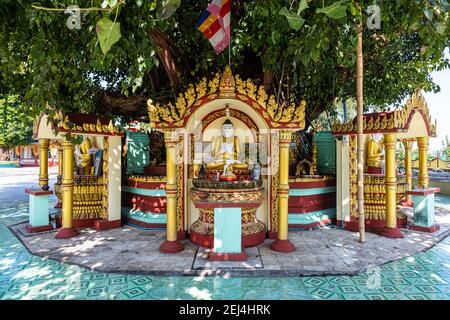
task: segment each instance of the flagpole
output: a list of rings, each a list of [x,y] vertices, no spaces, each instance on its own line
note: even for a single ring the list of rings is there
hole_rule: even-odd
[[[231,1],[230,3],[230,13],[229,11],[230,19],[230,36],[228,49],[229,61],[229,67],[231,71]]]

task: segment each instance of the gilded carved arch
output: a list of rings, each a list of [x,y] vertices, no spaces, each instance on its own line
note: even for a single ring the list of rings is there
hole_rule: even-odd
[[[269,128],[278,129],[282,129],[303,130],[305,126],[305,112],[306,102],[302,101],[299,105],[292,104],[286,105],[278,105],[274,95],[269,95],[262,86],[257,86],[250,80],[242,80],[238,75],[234,76],[228,66],[227,66],[222,74],[217,73],[215,77],[209,81],[204,77],[197,85],[190,84],[184,93],[179,93],[175,103],[170,102],[164,105],[157,103],[155,104],[150,98],[147,103],[149,116],[152,127],[159,129],[169,129],[184,128],[192,115],[195,111],[207,103],[217,99],[235,99],[243,102],[257,112],[264,120]]]

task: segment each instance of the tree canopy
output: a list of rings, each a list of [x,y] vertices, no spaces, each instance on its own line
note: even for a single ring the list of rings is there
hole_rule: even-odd
[[[0,4],[0,13],[7,18],[0,21],[0,93],[17,94],[26,106],[30,106],[34,114],[46,110],[51,113],[58,108],[64,111],[120,115],[128,118],[146,115],[146,100],[174,100],[176,95],[183,87],[204,77],[211,77],[228,63],[228,50],[216,55],[211,45],[196,28],[199,17],[208,4],[209,0],[88,0],[28,1],[3,0]],[[371,15],[366,12],[368,4],[362,1],[340,0],[261,0],[255,1],[233,0],[231,16],[231,62],[233,71],[262,85],[282,103],[307,101],[308,124],[325,110],[332,111],[336,98],[352,98],[355,94],[357,23],[363,18],[364,24]],[[439,90],[430,77],[432,71],[450,67],[442,52],[449,46],[449,5],[447,1],[410,0],[378,1],[381,9],[381,30],[364,28],[364,90],[365,106],[381,109],[399,102],[417,89],[429,91]],[[60,11],[75,3],[82,9],[79,29],[67,27],[68,14]]]
[[[21,103],[18,96],[0,96],[0,147],[12,148],[21,145],[28,145],[31,141],[32,127],[33,121],[26,109]]]

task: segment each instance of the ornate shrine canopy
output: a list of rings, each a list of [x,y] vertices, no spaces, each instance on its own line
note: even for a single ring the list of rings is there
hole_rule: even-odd
[[[33,128],[33,139],[45,138],[50,139],[61,140],[64,134],[85,135],[114,136],[124,136],[119,127],[113,125],[112,120],[107,119],[100,116],[75,113],[69,113],[63,117],[62,114],[56,116],[57,125],[49,121],[47,114],[41,113],[39,117],[35,120]]]
[[[257,86],[250,80],[243,81],[238,75],[234,76],[228,66],[227,66],[222,74],[217,73],[215,77],[209,81],[204,77],[197,85],[190,84],[184,93],[180,93],[174,104],[170,102],[164,105],[158,103],[154,104],[152,100],[148,100],[148,109],[150,121],[153,128],[159,129],[184,128],[187,124],[194,112],[213,101],[222,99],[225,103],[231,100],[242,102],[257,113],[263,120],[266,124],[268,128],[302,130],[305,126],[305,110],[306,104],[304,100],[298,105],[293,104],[287,105],[277,105],[275,95],[268,95],[263,86]]]
[[[437,125],[432,123],[427,104],[421,92],[417,92],[410,97],[403,109],[386,112],[364,114],[363,119],[363,126],[364,134],[389,133],[398,133],[398,139],[408,139],[418,137],[436,137]],[[335,135],[357,135],[357,117],[351,121],[344,123],[335,122],[332,126],[332,133]]]

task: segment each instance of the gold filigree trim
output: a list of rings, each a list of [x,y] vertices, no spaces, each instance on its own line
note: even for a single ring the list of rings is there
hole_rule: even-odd
[[[170,102],[164,105],[158,103],[154,103],[150,98],[147,102],[147,107],[151,123],[153,127],[157,126],[161,128],[174,127],[182,127],[186,117],[192,114],[191,109],[199,106],[203,103],[202,99],[207,96],[210,101],[219,97],[237,98],[245,102],[258,111],[272,127],[278,127],[283,126],[293,128],[304,129],[305,123],[305,114],[306,102],[302,101],[297,105],[293,103],[278,105],[274,95],[268,95],[263,86],[258,86],[250,80],[242,80],[238,75],[234,76],[231,71],[231,69],[227,66],[222,74],[217,73],[213,79],[209,81],[204,77],[197,85],[190,84],[184,93],[179,93],[175,103]]]
[[[382,113],[364,116],[363,121],[363,130],[367,132],[375,132],[384,131],[388,132],[397,131],[405,131],[409,129],[409,122],[413,113],[420,112],[423,116],[428,127],[430,136],[436,136],[437,128],[437,121],[433,125],[428,106],[423,95],[419,92],[415,92],[407,101],[403,109],[396,110],[392,112]],[[332,132],[335,134],[355,134],[356,129],[357,131],[355,120],[351,120],[348,122],[341,123],[336,120],[332,125]]]

